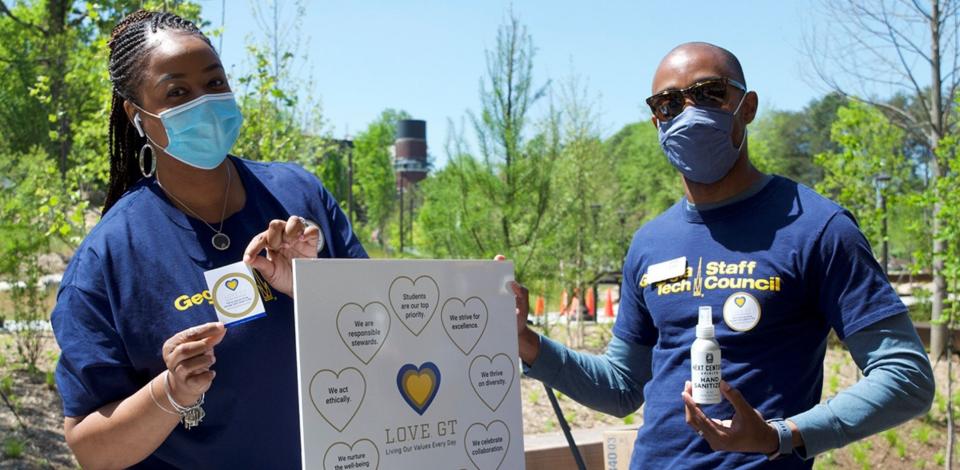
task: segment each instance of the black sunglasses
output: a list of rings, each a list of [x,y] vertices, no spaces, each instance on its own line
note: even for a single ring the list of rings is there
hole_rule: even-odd
[[[712,78],[697,82],[690,86],[679,90],[667,90],[651,96],[645,100],[655,117],[661,121],[667,121],[679,115],[683,110],[685,103],[685,97],[690,98],[696,106],[719,108],[726,102],[728,85],[745,92],[747,91],[745,85],[733,79],[727,78]]]

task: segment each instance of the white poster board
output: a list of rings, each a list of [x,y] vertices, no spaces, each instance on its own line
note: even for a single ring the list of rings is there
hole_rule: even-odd
[[[513,279],[513,263],[489,261],[324,260],[294,261],[294,288],[299,384],[301,449],[304,468],[330,470],[476,469],[481,470],[515,470],[524,468],[523,434],[514,296],[506,284]]]

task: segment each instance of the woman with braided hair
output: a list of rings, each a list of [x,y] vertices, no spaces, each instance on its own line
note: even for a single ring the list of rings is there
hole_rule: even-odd
[[[111,37],[109,67],[113,93],[110,121],[110,183],[102,219],[76,251],[62,280],[51,322],[62,351],[55,376],[63,402],[65,438],[82,466],[92,468],[155,468],[300,467],[291,259],[299,257],[367,257],[335,200],[315,177],[294,164],[259,164],[229,155],[243,120],[216,51],[196,25],[171,13],[138,10],[117,24]],[[242,260],[253,266],[266,317],[227,328],[217,320],[203,272]]]

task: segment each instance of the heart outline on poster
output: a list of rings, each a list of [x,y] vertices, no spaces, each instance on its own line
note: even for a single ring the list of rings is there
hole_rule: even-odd
[[[506,458],[509,452],[511,437],[510,429],[503,420],[496,419],[487,424],[481,423],[473,423],[468,427],[463,439],[464,445],[464,449],[471,463],[479,470],[499,470]],[[505,441],[505,447],[503,450],[499,461],[495,467],[486,467],[482,468],[474,459],[469,447],[469,442],[472,440],[470,436],[475,427],[482,427],[485,432],[489,434],[491,427],[499,423],[506,432]]]
[[[516,371],[511,359],[506,353],[499,353],[492,356],[480,355],[476,356],[471,362],[468,371],[468,378],[475,393],[478,397],[492,412],[496,412],[509,394],[515,380],[516,375]],[[479,359],[483,358],[487,360],[490,366],[493,366],[495,360],[501,357],[506,360],[507,367],[504,369],[509,371],[510,377],[509,381],[502,394],[497,401],[495,406],[491,406],[491,404],[477,388],[477,380],[479,377],[474,377],[474,367]]]
[[[338,334],[342,342],[354,356],[368,366],[381,350],[391,330],[392,320],[387,308],[382,302],[374,301],[362,306],[358,303],[351,302],[343,305],[338,312],[336,322]],[[378,305],[383,311],[386,322],[385,332],[377,338],[379,339],[377,348],[370,353],[368,359],[365,359],[358,354],[350,344],[344,334],[341,322],[341,318],[345,310],[349,307],[354,307],[359,308],[361,315],[368,314],[368,308],[374,305]],[[376,323],[376,319],[372,320]]]
[[[489,310],[485,302],[479,297],[473,296],[464,300],[458,297],[452,297],[446,300],[441,310],[441,321],[444,331],[454,344],[463,354],[468,356],[476,347],[486,330],[489,320]],[[453,328],[449,323],[447,308],[452,301],[456,301],[466,312],[467,304],[477,300],[482,308],[482,327],[476,337],[468,348],[464,348],[454,336],[461,337],[466,335],[458,334],[453,336],[449,330]],[[469,337],[465,339],[469,343],[471,339]]]
[[[349,452],[354,452],[355,447],[364,442],[370,443],[369,444],[374,450],[369,454],[375,456],[376,460],[374,464],[369,470],[378,470],[380,458],[379,450],[375,443],[371,440],[366,438],[362,438],[355,441],[351,444],[339,441],[334,443],[328,448],[324,454],[323,462],[324,470],[333,470],[333,467],[329,467],[327,464],[327,460],[330,455],[330,453],[336,446],[343,446],[347,447]]]
[[[308,391],[311,402],[318,413],[327,423],[339,432],[343,432],[350,424],[356,416],[360,409],[365,399],[367,386],[365,377],[356,367],[346,367],[338,372],[328,369],[323,369],[316,372],[310,380]],[[363,388],[360,400],[357,403],[355,408],[350,416],[342,426],[338,426],[332,422],[330,418],[323,412],[317,404],[314,398],[314,383],[318,376],[323,373],[331,373],[337,380],[341,380],[341,375],[348,371],[353,371],[360,377]]]
[[[432,277],[425,275],[421,275],[414,279],[407,276],[399,276],[392,281],[388,290],[388,295],[390,302],[390,306],[396,316],[403,326],[415,336],[419,336],[430,322],[435,314],[440,297],[439,286],[437,282]],[[397,285],[397,283],[402,280],[409,282],[411,288],[416,287],[421,280],[429,280],[433,288],[433,292],[425,293],[429,296],[426,300],[431,302],[432,304],[429,314],[424,313],[425,317],[422,324],[419,329],[415,331],[408,323],[397,307],[397,301],[394,290]]]
[[[413,364],[404,364],[399,370],[397,376],[397,386],[401,396],[408,405],[416,412],[422,416],[430,406],[438,394],[441,381],[441,374],[439,368],[432,362],[427,361],[418,367]]]

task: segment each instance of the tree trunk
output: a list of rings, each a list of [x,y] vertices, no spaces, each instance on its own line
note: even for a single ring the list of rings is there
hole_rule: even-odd
[[[957,425],[953,420],[953,323],[957,318],[957,308],[955,303],[947,315],[948,319],[947,324],[947,333],[950,340],[946,342],[947,358],[947,447],[946,470],[953,470],[953,446],[957,439],[955,430]],[[954,278],[953,291],[957,291],[957,285],[956,278]]]
[[[55,145],[59,168],[62,177],[65,177],[68,166],[68,159],[72,143],[72,136],[67,108],[66,78],[67,72],[67,56],[69,49],[66,43],[67,37],[65,33],[67,14],[70,2],[66,0],[49,0],[47,4],[47,29],[49,33],[48,51],[51,57],[48,73],[50,80],[51,111],[57,115],[57,126],[58,140]]]
[[[944,174],[936,151],[943,134],[944,121],[943,116],[941,87],[942,85],[940,39],[940,0],[931,0],[931,10],[929,18],[931,41],[930,63],[931,67],[930,106],[930,122],[929,143],[931,154],[933,177],[930,183],[934,189],[933,221],[932,234],[933,239],[932,262],[933,289],[932,295],[931,334],[931,354],[937,361],[943,356],[945,349],[947,326],[941,322],[946,294],[946,285],[943,271],[944,267],[943,254],[945,250],[944,241],[939,239],[942,224],[939,219],[942,205],[938,187],[939,180]]]
[[[933,280],[930,352],[935,361],[944,357],[945,351],[950,348],[945,344],[950,340],[947,334],[947,325],[942,322],[946,292],[946,283],[944,273],[944,257],[945,245],[943,240],[938,238],[942,225],[939,216],[942,206],[937,195],[933,211],[933,261],[932,268]],[[934,175],[934,183],[941,177],[937,169],[938,165],[935,165]]]
[[[947,408],[947,441],[945,465],[946,470],[952,470],[954,440],[955,442],[955,430],[953,416],[953,398],[952,348],[950,342],[946,343],[947,361],[947,382],[946,386]],[[948,332],[953,330],[948,328]]]

